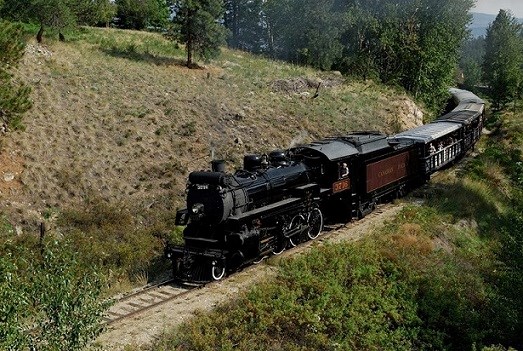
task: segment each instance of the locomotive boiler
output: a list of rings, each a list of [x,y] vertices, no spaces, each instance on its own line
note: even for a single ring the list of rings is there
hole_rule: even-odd
[[[267,155],[248,155],[244,157],[244,167],[234,174],[226,173],[222,162],[214,160],[212,170],[193,172],[189,175],[187,189],[187,208],[177,212],[176,225],[186,225],[183,235],[185,246],[167,247],[167,256],[175,262],[175,275],[182,280],[198,281],[217,280],[222,278],[227,270],[232,270],[266,255],[281,252],[289,244],[294,245],[308,237],[313,238],[319,234],[323,225],[323,216],[315,199],[317,187],[313,182],[318,176],[318,168],[306,162],[297,162],[283,151],[275,151]]]

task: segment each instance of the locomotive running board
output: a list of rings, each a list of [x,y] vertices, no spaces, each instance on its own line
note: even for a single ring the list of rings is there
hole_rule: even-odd
[[[255,209],[251,211],[245,212],[239,215],[230,217],[229,220],[234,221],[239,221],[244,220],[252,216],[258,216],[256,215],[266,214],[284,207],[300,203],[304,199],[300,198],[291,197],[291,198],[285,199],[270,205],[265,206]]]

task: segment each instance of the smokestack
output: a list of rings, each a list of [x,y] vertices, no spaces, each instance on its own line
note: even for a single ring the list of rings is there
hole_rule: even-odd
[[[225,161],[223,160],[212,160],[211,163],[212,171],[214,172],[218,172],[225,173]]]

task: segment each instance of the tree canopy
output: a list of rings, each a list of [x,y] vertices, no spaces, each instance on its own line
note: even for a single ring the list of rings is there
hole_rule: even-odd
[[[107,24],[113,17],[115,13],[115,6],[111,0],[3,0],[4,4],[1,8],[0,14],[5,18],[16,21],[21,21],[39,24],[40,28],[36,38],[40,43],[43,39],[43,35],[45,30],[50,27],[58,30],[60,39],[63,39],[63,33],[64,29],[72,27],[79,23],[82,24],[94,25],[100,23]]]
[[[220,0],[176,0],[174,4],[175,15],[174,20],[174,26],[175,38],[186,45],[187,59],[187,66],[190,67],[194,65],[194,57],[195,55],[205,60],[209,60],[219,54],[221,45],[225,44],[226,30],[218,21],[223,18],[224,13],[223,2]]]
[[[166,26],[169,18],[169,11],[168,2],[165,0],[116,0],[118,23],[118,25],[124,28],[135,29],[139,30],[147,27],[162,28]]]
[[[92,25],[97,25],[101,24],[107,26],[108,26],[116,14],[117,9],[116,5],[113,1],[109,0],[90,0],[86,1],[79,1],[75,11],[77,16],[77,21],[79,24]]]
[[[30,93],[30,89],[25,85],[15,81],[12,71],[18,64],[24,54],[25,44],[20,26],[15,24],[0,20],[0,119],[5,126],[16,128],[21,126],[21,121],[23,113],[30,109],[32,104],[29,98]]]
[[[376,78],[388,84],[400,85],[432,106],[438,105],[446,95],[447,87],[452,84],[462,42],[468,35],[467,26],[471,19],[469,12],[474,0],[369,0],[364,2],[355,0],[344,1],[338,0],[269,0],[260,2],[255,0],[227,0],[226,6],[225,24],[231,32],[229,44],[234,47],[263,53],[269,56],[326,70],[336,69],[350,75]]]
[[[224,25],[229,29],[230,33],[227,42],[230,47],[256,53],[263,52],[262,44],[263,46],[264,28],[263,23],[260,19],[263,7],[263,0],[225,0],[225,6]]]
[[[488,27],[485,42],[485,53],[483,65],[483,75],[485,83],[489,86],[494,105],[497,107],[501,107],[510,101],[514,100],[520,91],[522,81],[523,49],[523,41],[521,35],[522,26],[517,21],[508,11],[501,10],[492,24]]]

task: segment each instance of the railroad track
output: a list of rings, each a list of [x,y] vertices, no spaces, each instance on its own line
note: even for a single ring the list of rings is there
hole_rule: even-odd
[[[205,284],[197,285],[180,284],[171,279],[157,284],[151,285],[117,299],[114,305],[105,314],[103,324],[107,326],[119,321],[126,319],[163,304],[176,299],[182,298],[195,289],[199,289],[205,286],[212,285],[220,282],[213,282]],[[332,238],[332,234],[344,228],[348,229],[362,225],[368,220],[379,216],[388,208],[392,207],[392,204],[381,204],[374,211],[361,220],[330,225],[325,227],[321,236],[317,239],[286,250],[282,256],[301,254],[309,246],[326,242]],[[247,271],[255,268],[257,264],[245,267],[242,271]]]
[[[118,321],[131,317],[175,299],[182,297],[191,291],[202,287],[204,285],[182,285],[177,283],[173,280],[169,280],[163,282],[145,287],[140,290],[124,296],[116,300],[115,304],[108,309],[104,316],[104,325],[110,325]]]

